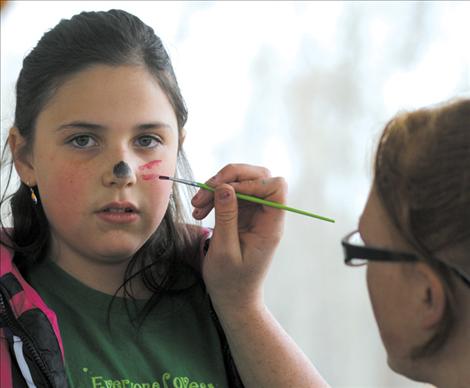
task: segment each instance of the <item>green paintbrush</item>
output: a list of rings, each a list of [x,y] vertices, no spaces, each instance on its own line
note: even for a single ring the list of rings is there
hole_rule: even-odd
[[[304,215],[326,221],[334,223],[335,222],[333,219],[314,214],[309,212],[291,207],[278,203],[266,200],[246,194],[236,193],[236,197],[243,200],[260,204],[267,206],[284,210]],[[165,176],[160,175],[158,179],[164,180],[168,180],[204,189],[213,192],[216,190],[212,187],[203,183],[191,181],[183,179]]]

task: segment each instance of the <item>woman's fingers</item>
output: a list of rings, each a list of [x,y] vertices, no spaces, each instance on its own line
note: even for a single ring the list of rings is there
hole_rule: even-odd
[[[219,255],[223,257],[232,257],[232,259],[241,259],[240,245],[238,229],[238,206],[234,189],[229,185],[223,184],[218,186],[214,194],[215,200],[215,220],[214,233],[212,239],[213,246],[217,246]]]
[[[271,174],[269,170],[263,167],[254,166],[243,164],[229,164],[222,169],[213,177],[206,182],[210,186],[215,188],[219,185],[225,183],[230,184],[238,192],[245,194],[252,195],[269,200],[284,203],[287,189],[286,184],[283,178],[271,178]],[[201,188],[192,199],[192,203],[196,208],[192,215],[199,220],[203,218],[213,209],[214,194]]]
[[[287,189],[287,182],[282,178],[276,177],[266,179],[252,180],[241,182],[234,182],[229,184],[231,185],[237,193],[241,193],[253,196],[270,201],[285,204]],[[210,213],[214,206],[214,195],[212,192],[208,192],[209,195],[201,199],[199,197],[195,197],[192,202],[195,207],[193,214],[194,218],[199,219],[199,220],[204,218]],[[255,206],[255,204],[248,201],[240,200],[239,204],[240,208]]]
[[[231,185],[235,190],[237,192],[257,197],[270,201],[284,204],[286,200],[287,190],[287,183],[283,177],[274,177],[272,178],[264,178],[231,183]]]
[[[193,217],[198,220],[202,220],[203,219],[210,213],[213,208],[213,203],[212,203],[209,205],[201,208],[197,207],[193,210]]]
[[[215,179],[215,183],[230,182],[243,181],[263,177],[267,178],[272,176],[269,169],[261,166],[257,166],[246,164],[229,164],[224,167],[211,179]]]

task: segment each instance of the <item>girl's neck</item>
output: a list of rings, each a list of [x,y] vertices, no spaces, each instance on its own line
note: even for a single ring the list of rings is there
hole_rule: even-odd
[[[125,277],[126,270],[130,260],[130,258],[111,263],[90,258],[78,257],[72,257],[72,255],[62,255],[55,253],[51,253],[49,257],[63,270],[75,278],[88,287],[109,295],[124,296],[124,291],[122,287]],[[140,276],[137,276],[131,280],[128,289],[132,291],[132,296],[138,299],[148,299],[151,295],[149,290],[145,288]]]

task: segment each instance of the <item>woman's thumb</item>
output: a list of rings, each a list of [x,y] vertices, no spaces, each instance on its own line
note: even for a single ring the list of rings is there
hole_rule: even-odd
[[[226,184],[224,184],[217,187],[215,191],[214,203],[215,211],[215,226],[213,239],[217,238],[222,239],[221,243],[231,244],[235,242],[238,244],[238,205],[236,196],[233,187]]]

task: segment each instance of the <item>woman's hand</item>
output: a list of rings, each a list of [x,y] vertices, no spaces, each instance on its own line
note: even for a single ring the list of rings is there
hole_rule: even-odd
[[[234,360],[245,387],[267,387],[271,388],[284,387],[324,387],[328,386],[302,351],[282,328],[263,303],[262,284],[270,263],[283,231],[284,211],[240,200],[235,197],[235,191],[259,197],[274,202],[285,203],[287,188],[284,179],[271,177],[269,171],[260,167],[239,164],[225,166],[216,176],[206,183],[215,188],[215,194],[201,189],[191,202],[196,207],[193,214],[196,219],[203,219],[215,206],[215,228],[208,252],[202,263],[202,271],[206,286],[227,338]]]
[[[195,208],[193,214],[196,219],[204,219],[215,206],[215,227],[208,252],[202,264],[202,271],[207,289],[217,310],[232,311],[262,307],[262,284],[272,258],[283,232],[284,212],[281,210],[237,199],[234,191],[281,203],[285,202],[287,187],[284,178],[273,178],[265,168],[242,164],[232,164],[226,166],[206,183],[215,188],[215,194],[201,189],[191,201]]]

